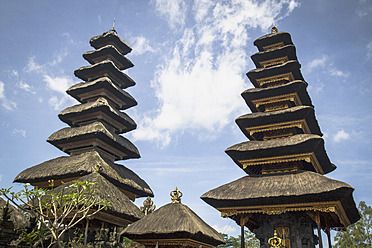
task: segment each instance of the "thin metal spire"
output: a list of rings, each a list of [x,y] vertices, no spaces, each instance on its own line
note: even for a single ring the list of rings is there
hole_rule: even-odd
[[[115,26],[115,17],[113,21],[113,26],[112,30],[116,33]]]
[[[278,30],[275,23],[275,19],[273,17],[273,25],[271,29],[271,33],[277,33],[278,31]]]

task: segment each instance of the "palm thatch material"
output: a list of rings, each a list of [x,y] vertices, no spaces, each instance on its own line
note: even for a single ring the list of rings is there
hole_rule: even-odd
[[[290,137],[263,141],[247,141],[227,148],[225,152],[232,158],[237,165],[243,169],[243,164],[240,162],[245,160],[260,159],[262,163],[257,163],[246,170],[245,170],[249,175],[253,172],[259,174],[261,170],[259,169],[265,162],[266,157],[271,164],[276,162],[272,159],[285,156],[287,157],[292,155],[309,154],[314,154],[317,160],[319,165],[325,174],[334,170],[337,167],[331,163],[325,150],[324,145],[324,141],[320,136],[313,134],[298,134]],[[315,171],[318,168],[314,168],[313,165],[305,169]]]
[[[92,81],[104,76],[106,76],[110,78],[114,84],[123,89],[135,85],[135,82],[126,74],[120,71],[118,67],[116,67],[114,63],[109,60],[107,60],[88,66],[84,66],[74,71],[74,75],[79,78],[85,81]]]
[[[0,208],[3,209],[8,208],[8,210],[7,210],[10,216],[10,220],[13,224],[15,230],[25,229],[29,227],[30,224],[29,221],[23,213],[11,204],[7,202],[7,201],[0,197]],[[3,216],[0,216],[0,222],[1,224],[2,218]],[[3,211],[0,211],[1,214],[3,214]]]
[[[260,62],[276,59],[281,58],[285,58],[286,61],[293,60],[297,60],[295,45],[287,45],[280,48],[274,50],[266,51],[259,52],[252,55],[251,58],[253,61],[257,68],[262,68],[263,66]]]
[[[308,83],[298,80],[296,80],[289,83],[282,85],[266,88],[252,88],[246,90],[241,94],[249,108],[250,108],[252,112],[256,112],[261,111],[257,107],[253,102],[253,101],[261,99],[266,99],[271,100],[273,96],[280,97],[280,96],[284,97],[289,95],[293,95],[298,97],[298,101],[300,105],[296,105],[295,100],[290,107],[305,105],[306,106],[313,106],[310,98],[306,89]]]
[[[268,46],[279,43],[282,43],[282,46],[293,44],[290,34],[287,32],[279,32],[275,33],[271,33],[263,36],[259,38],[254,41],[254,45],[258,48],[259,51],[263,51],[266,50],[265,47]]]
[[[121,160],[140,157],[139,152],[135,146],[127,139],[111,131],[101,122],[95,122],[85,126],[70,128],[64,128],[52,134],[47,140],[47,141],[63,151],[69,154],[81,151],[93,150],[97,148],[107,152],[114,156],[115,160]]]
[[[29,183],[33,185],[36,185],[47,182],[50,180],[56,180],[55,185],[59,181],[64,181],[64,182],[84,176],[94,172],[97,172],[108,180],[118,188],[131,193],[138,197],[146,197],[148,196],[153,197],[153,193],[149,185],[134,172],[122,165],[114,163],[103,157],[96,151],[84,153],[78,155],[61,157],[50,160],[27,169],[18,174],[14,181],[14,182],[25,183]]]
[[[333,201],[340,201],[351,223],[356,222],[360,217],[352,196],[353,188],[349,185],[343,182],[331,179],[314,172],[306,171],[299,171],[285,174],[253,175],[247,176],[209,191],[201,196],[203,200],[215,208],[238,207],[283,205],[307,203],[325,203]]]
[[[301,66],[298,61],[294,60],[285,63],[267,68],[262,68],[254,69],[250,71],[246,74],[248,78],[249,78],[251,82],[256,88],[260,88],[261,87],[257,81],[259,79],[275,76],[286,73],[292,73],[293,79],[288,82],[295,80],[299,80],[303,81],[304,79],[300,71]]]
[[[116,108],[122,110],[127,109],[138,104],[135,99],[128,93],[120,88],[116,85],[112,83],[111,79],[107,77],[101,77],[96,80],[88,82],[79,83],[70,87],[66,92],[80,102],[85,103],[89,101],[93,101],[98,98],[101,97],[107,98],[113,105]]]
[[[102,200],[106,199],[112,206],[108,206],[107,210],[102,210],[102,212],[109,215],[100,214],[107,217],[107,219],[102,221],[114,224],[120,222],[134,222],[140,219],[144,216],[138,207],[122,192],[97,172],[93,172],[76,180],[77,181],[86,181],[93,184],[91,187],[91,191],[94,197],[98,200]],[[63,184],[54,189],[57,192],[61,192],[65,187],[64,192],[74,181],[70,181],[65,184]],[[93,216],[99,218],[99,214]],[[118,220],[118,218],[122,220]]]
[[[135,241],[140,240],[153,240],[156,244],[156,240],[189,239],[214,246],[224,243],[224,241],[217,231],[216,231],[207,224],[189,208],[181,203],[171,203],[162,207],[127,227],[121,234],[126,237]]]
[[[129,60],[120,53],[115,47],[111,45],[108,45],[103,47],[96,50],[87,52],[83,54],[83,58],[87,60],[90,64],[93,64],[101,62],[105,60],[111,60],[120,70],[124,70],[134,66],[130,60]]]
[[[269,126],[275,124],[277,125],[281,123],[292,123],[296,121],[302,121],[306,124],[302,124],[302,132],[305,133],[308,131],[313,134],[321,136],[323,135],[320,130],[318,123],[315,117],[314,108],[309,106],[296,106],[298,107],[287,108],[287,109],[269,112],[261,112],[249,114],[244,115],[237,118],[236,122],[239,127],[248,139],[252,140],[253,138],[247,129],[262,127],[261,129],[270,129]],[[280,127],[276,127],[276,129],[280,129]],[[284,126],[287,124],[283,124]],[[306,130],[308,126],[308,130]]]
[[[116,31],[112,30],[109,31],[102,34],[91,38],[90,41],[90,45],[96,49],[98,49],[107,45],[112,45],[123,55],[127,54],[127,53],[131,52],[132,48],[123,40],[117,35]]]
[[[116,133],[122,133],[134,130],[137,126],[133,119],[132,119],[126,114],[117,110],[111,105],[107,99],[100,97],[96,101],[90,102],[84,104],[80,104],[67,108],[59,113],[58,117],[64,122],[73,127],[80,126],[95,121],[99,121],[103,123],[107,126],[112,128]]]

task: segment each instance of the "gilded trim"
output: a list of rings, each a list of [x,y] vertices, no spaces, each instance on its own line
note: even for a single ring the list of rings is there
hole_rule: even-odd
[[[292,72],[287,72],[289,73],[285,73],[273,76],[257,79],[256,80],[259,86],[262,87],[267,84],[278,82],[284,80],[288,81],[289,82],[294,81],[294,77]]]
[[[288,61],[289,61],[288,56],[283,56],[285,57],[281,57],[272,59],[259,62],[260,65],[264,68],[265,68],[276,65],[282,64]]]
[[[270,44],[272,45],[263,46],[263,50],[266,51],[274,50],[280,48],[284,46],[284,42],[277,42],[279,43]]]
[[[215,246],[201,242],[194,240],[185,238],[183,239],[157,239],[153,238],[155,239],[133,239],[134,241],[144,245],[147,246],[155,246],[157,242],[159,246],[170,246],[195,247],[199,248],[200,246],[205,247],[215,247]]]
[[[295,93],[293,93],[282,95],[271,97],[254,100],[252,100],[252,102],[255,106],[258,111],[261,105],[270,105],[277,104],[281,102],[285,102],[287,101],[294,102],[295,104],[295,106],[299,106],[303,105],[296,91]],[[265,112],[273,111],[278,109],[266,109],[266,106],[265,108]],[[283,109],[286,107],[282,108]]]

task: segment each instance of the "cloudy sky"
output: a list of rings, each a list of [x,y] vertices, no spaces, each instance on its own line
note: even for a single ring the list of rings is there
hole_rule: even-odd
[[[249,57],[258,50],[252,45],[255,39],[268,33],[274,18],[280,31],[286,31],[291,34],[308,88],[326,144],[326,149],[331,161],[339,167],[327,176],[349,183],[356,189],[354,194],[356,202],[365,201],[371,206],[372,146],[371,142],[372,102],[372,1],[322,0],[307,1],[303,0],[241,0],[219,1],[210,0],[96,1],[17,1],[5,0],[0,2],[0,136],[0,187],[21,187],[11,182],[18,173],[29,167],[65,154],[45,141],[50,134],[66,126],[57,117],[59,111],[78,103],[65,93],[66,88],[81,81],[73,75],[73,70],[89,64],[80,55],[94,49],[89,46],[89,39],[111,29],[115,17],[117,33],[134,49],[127,57],[136,65],[125,71],[137,82],[128,91],[140,104],[126,112],[139,124],[137,130],[125,135],[139,148],[142,157],[138,160],[120,161],[148,182],[155,194],[154,203],[159,207],[171,201],[168,193],[177,186],[184,193],[183,202],[219,231],[236,235],[239,229],[231,220],[220,218],[219,213],[198,198],[207,191],[246,175],[224,152],[227,147],[247,140],[234,122],[238,116],[251,112],[240,96],[241,91],[253,87],[244,74],[255,67]],[[144,199],[137,199],[136,204],[141,205]]]

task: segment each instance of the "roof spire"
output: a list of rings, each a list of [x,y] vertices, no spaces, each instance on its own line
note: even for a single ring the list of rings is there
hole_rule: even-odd
[[[278,31],[278,30],[275,24],[275,20],[273,17],[273,25],[271,29],[271,33],[277,33]]]
[[[176,189],[170,192],[171,200],[173,201],[170,203],[181,203],[181,198],[183,195],[183,193],[178,190],[176,186]]]
[[[112,32],[113,30],[116,34],[115,25],[115,17],[113,21],[113,25]]]

